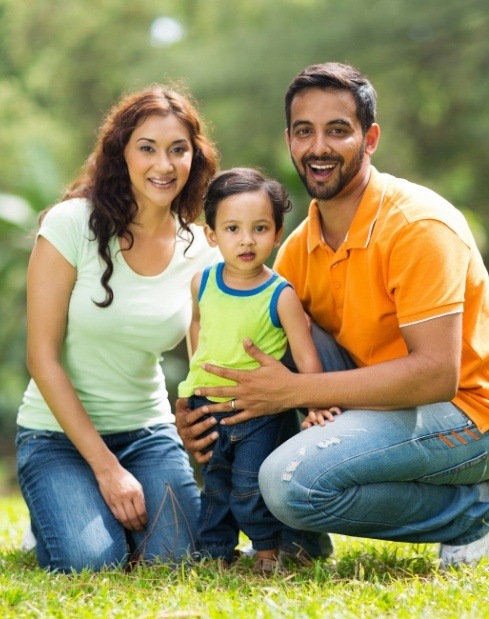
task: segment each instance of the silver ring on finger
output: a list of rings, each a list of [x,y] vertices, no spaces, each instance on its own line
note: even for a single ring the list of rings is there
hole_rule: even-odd
[[[231,407],[234,412],[236,412],[237,408],[236,410],[236,400],[234,397],[231,401]]]

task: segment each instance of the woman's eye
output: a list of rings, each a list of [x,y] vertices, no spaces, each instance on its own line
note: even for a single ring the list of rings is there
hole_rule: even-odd
[[[174,154],[178,155],[182,155],[186,154],[189,150],[189,148],[185,146],[177,146],[173,148],[171,152]]]

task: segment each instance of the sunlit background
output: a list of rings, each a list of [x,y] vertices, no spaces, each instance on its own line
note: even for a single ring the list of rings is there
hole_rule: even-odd
[[[38,211],[55,202],[65,184],[72,179],[93,146],[95,133],[105,112],[123,91],[134,90],[154,82],[172,82],[186,87],[196,99],[222,155],[221,166],[258,165],[287,185],[296,208],[288,217],[288,230],[304,217],[308,200],[290,163],[284,140],[283,94],[297,71],[310,64],[334,59],[356,65],[372,79],[379,96],[379,121],[384,132],[373,163],[382,170],[417,181],[438,191],[466,213],[487,263],[489,252],[486,232],[489,228],[488,190],[489,168],[489,13],[487,0],[238,0],[8,0],[0,1],[0,495],[15,487],[13,444],[16,411],[28,378],[25,369],[25,270]],[[182,347],[163,361],[172,391],[187,369]]]

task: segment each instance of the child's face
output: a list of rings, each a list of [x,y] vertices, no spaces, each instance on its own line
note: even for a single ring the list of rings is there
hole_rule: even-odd
[[[273,248],[278,246],[284,229],[276,230],[271,203],[267,193],[263,190],[233,195],[221,201],[218,205],[214,231],[206,225],[206,233],[208,241],[211,246],[218,246],[224,259],[228,266],[232,266],[239,271],[253,271],[264,263],[272,253]]]

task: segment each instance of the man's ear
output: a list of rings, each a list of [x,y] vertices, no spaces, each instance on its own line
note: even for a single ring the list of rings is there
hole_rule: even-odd
[[[217,246],[217,242],[214,230],[213,231],[211,227],[206,224],[204,227],[204,232],[208,243],[211,247],[215,247]]]
[[[379,142],[380,136],[380,128],[377,123],[373,123],[369,128],[366,133],[365,138],[365,153],[369,155],[373,155],[377,148]]]
[[[288,147],[290,148],[290,136],[288,128],[286,128],[285,131],[285,140]]]

